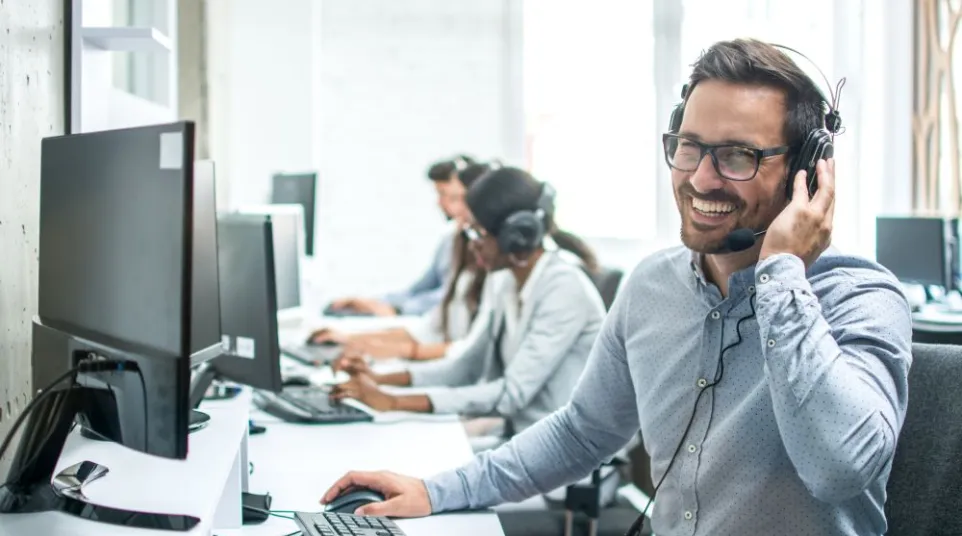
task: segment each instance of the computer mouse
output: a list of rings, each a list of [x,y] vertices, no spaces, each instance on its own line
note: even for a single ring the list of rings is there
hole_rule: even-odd
[[[345,513],[352,514],[359,508],[368,504],[376,502],[383,502],[385,499],[383,495],[373,490],[365,488],[356,488],[338,496],[328,504],[326,510],[337,513]]]
[[[283,387],[305,387],[313,385],[308,376],[294,375],[283,377],[282,384]]]

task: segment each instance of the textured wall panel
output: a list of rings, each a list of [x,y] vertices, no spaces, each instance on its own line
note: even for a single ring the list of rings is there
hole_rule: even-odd
[[[63,132],[63,0],[0,0],[0,437],[4,437],[13,421],[26,404],[31,390],[31,319],[37,313],[37,252],[38,242],[40,143],[42,137]],[[0,475],[5,474],[6,460],[0,460]]]

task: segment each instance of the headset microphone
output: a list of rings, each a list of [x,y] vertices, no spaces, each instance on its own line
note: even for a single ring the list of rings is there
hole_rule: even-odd
[[[733,231],[726,236],[725,241],[726,248],[731,252],[738,252],[746,250],[754,246],[757,241],[757,237],[765,233],[767,231],[755,232],[749,228],[740,228]]]

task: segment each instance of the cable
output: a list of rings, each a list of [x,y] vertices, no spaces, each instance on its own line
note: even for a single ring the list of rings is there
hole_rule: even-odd
[[[670,471],[692,426],[697,413],[698,404],[702,395],[708,390],[719,384],[723,376],[725,354],[742,342],[741,325],[745,322],[755,317],[755,292],[750,295],[749,302],[751,310],[750,314],[739,319],[736,323],[736,340],[722,349],[714,381],[701,388],[696,398],[693,410],[686,427],[665,471],[655,487],[651,496],[642,512],[629,529],[626,535],[633,536],[637,534],[644,522],[647,512],[660,488]]]
[[[243,510],[254,512],[263,515],[268,516],[272,516],[288,520],[294,520],[294,517],[282,514],[285,512],[289,512],[292,514],[295,512],[291,511],[266,510],[247,505],[243,505]]]
[[[92,361],[84,360],[57,378],[45,387],[36,398],[30,401],[21,413],[0,445],[0,460],[3,457],[13,438],[28,415],[43,401],[56,392],[53,388],[70,377],[71,383],[68,392],[76,383],[76,376],[82,372],[91,372],[121,370],[128,366],[135,368],[139,371],[135,362],[124,360],[108,360]],[[63,408],[57,411],[58,417]]]

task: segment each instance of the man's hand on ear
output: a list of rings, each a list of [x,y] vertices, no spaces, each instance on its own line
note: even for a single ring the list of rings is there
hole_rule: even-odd
[[[814,196],[810,199],[808,193],[806,171],[800,171],[794,179],[794,189],[792,199],[785,209],[776,217],[766,232],[759,257],[759,261],[778,254],[787,253],[800,257],[808,268],[830,244],[833,225],[835,194],[834,159],[818,160],[816,167],[818,188]]]

